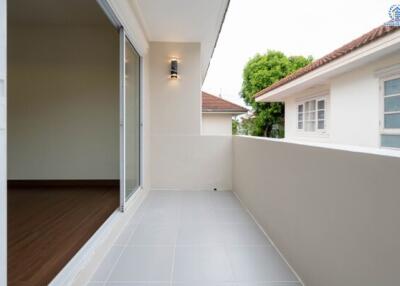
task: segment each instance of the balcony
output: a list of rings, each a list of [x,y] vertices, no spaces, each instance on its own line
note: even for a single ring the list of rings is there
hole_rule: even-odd
[[[211,136],[153,137],[152,148],[159,151],[152,160],[152,189],[138,208],[129,215],[113,240],[110,249],[98,262],[88,285],[250,285],[275,286],[322,285],[326,286],[343,285],[395,285],[399,283],[397,272],[400,235],[398,226],[400,194],[396,183],[400,166],[399,155],[393,151],[347,147],[307,145],[263,138]],[[200,191],[214,185],[221,189],[217,191]],[[165,189],[160,188],[163,181]]]
[[[151,191],[137,212],[129,221],[124,228],[95,274],[92,278],[91,286],[100,285],[118,285],[116,283],[139,283],[130,285],[265,285],[297,286],[301,285],[296,277],[292,272],[247,210],[243,207],[233,192],[225,192],[199,191],[195,192],[173,191]]]

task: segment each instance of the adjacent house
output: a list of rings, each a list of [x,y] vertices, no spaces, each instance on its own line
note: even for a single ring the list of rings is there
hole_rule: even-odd
[[[380,26],[308,65],[256,94],[257,101],[264,102],[285,102],[285,138],[292,140],[326,142],[335,144],[352,145],[368,147],[400,148],[400,31],[397,27]]]
[[[232,118],[235,116],[246,113],[248,110],[241,106],[233,103],[222,98],[208,93],[202,92],[202,135],[232,135]]]

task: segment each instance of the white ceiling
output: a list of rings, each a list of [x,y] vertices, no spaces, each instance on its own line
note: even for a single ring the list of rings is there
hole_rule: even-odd
[[[141,23],[149,41],[187,42],[200,42],[202,47],[202,69],[204,78],[208,67],[209,61],[212,55],[229,1],[230,0],[130,0],[135,11],[139,15]]]

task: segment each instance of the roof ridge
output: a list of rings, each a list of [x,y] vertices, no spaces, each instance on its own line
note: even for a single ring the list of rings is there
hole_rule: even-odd
[[[248,109],[242,106],[220,97],[206,92],[202,91],[202,96],[203,100],[202,105],[203,112],[209,110],[207,111],[220,112],[242,112],[244,113],[248,111]],[[206,102],[207,99],[204,97],[209,97],[209,101],[215,100],[213,101],[215,102]],[[224,104],[227,106],[218,106],[218,104]],[[208,104],[209,106],[206,105]]]
[[[240,105],[225,99],[219,96],[214,95],[206,92],[202,92],[202,93],[207,95],[212,96],[218,99],[226,102],[230,104],[234,105],[238,107],[243,108],[247,110],[248,109]]]

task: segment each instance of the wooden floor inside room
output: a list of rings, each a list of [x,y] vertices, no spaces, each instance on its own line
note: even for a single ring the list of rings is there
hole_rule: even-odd
[[[15,186],[9,185],[8,192],[8,285],[23,286],[47,285],[116,209],[119,203],[119,197],[118,186],[46,186],[42,187],[25,185],[21,186]]]

